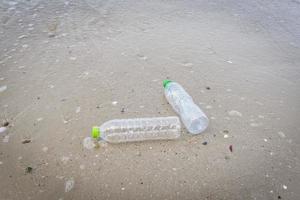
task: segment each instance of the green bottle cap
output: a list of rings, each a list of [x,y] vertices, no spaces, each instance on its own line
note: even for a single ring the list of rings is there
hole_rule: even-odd
[[[163,87],[166,88],[168,84],[172,82],[171,80],[165,79],[163,82]]]
[[[99,127],[94,126],[92,129],[92,137],[96,139],[98,139],[100,137],[101,133]]]

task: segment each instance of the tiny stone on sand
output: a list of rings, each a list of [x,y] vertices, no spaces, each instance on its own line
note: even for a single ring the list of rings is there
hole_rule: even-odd
[[[257,123],[250,123],[250,126],[255,127],[259,127],[261,125]]]
[[[5,91],[6,89],[7,91],[7,86],[5,84],[4,86],[0,86],[0,93]]]
[[[43,147],[42,150],[43,152],[47,152],[48,151],[48,147]]]
[[[82,108],[78,107],[76,109],[76,113],[79,113],[81,109]]]
[[[278,134],[281,138],[285,138],[286,137],[284,133],[281,131],[279,131]]]
[[[74,186],[75,182],[73,178],[71,178],[65,182],[65,192],[68,192],[72,190]]]
[[[67,163],[70,159],[70,158],[66,156],[62,156],[61,161],[64,163],[62,164],[67,164]]]
[[[22,39],[27,37],[27,35],[22,35],[18,37],[18,39]]]
[[[43,120],[43,118],[41,117],[39,118],[35,119],[39,122]]]
[[[235,116],[242,117],[242,113],[239,113],[241,112],[234,110],[232,110],[227,113],[231,116]]]
[[[78,167],[82,170],[84,170],[85,169],[85,165],[82,164]]]
[[[211,105],[207,105],[206,108],[207,109],[212,109],[212,106]]]
[[[283,189],[287,190],[287,186],[285,185],[283,185]]]

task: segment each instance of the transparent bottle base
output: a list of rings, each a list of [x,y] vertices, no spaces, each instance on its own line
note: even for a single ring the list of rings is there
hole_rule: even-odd
[[[185,124],[186,127],[189,132],[189,133],[194,134],[199,134],[205,131],[207,128],[209,124],[209,120],[205,117],[201,117],[201,118],[194,119],[190,124]]]

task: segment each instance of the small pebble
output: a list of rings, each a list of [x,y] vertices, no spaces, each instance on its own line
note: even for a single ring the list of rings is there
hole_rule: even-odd
[[[206,108],[207,109],[212,109],[212,106],[211,105],[207,105]]]
[[[229,147],[230,152],[233,152],[233,146],[231,144]]]
[[[70,158],[66,156],[62,156],[61,158],[61,162],[62,160],[63,164],[67,164],[67,163],[70,159]]]
[[[285,185],[283,185],[283,189],[287,190],[287,186]]]
[[[229,137],[226,133],[224,136],[224,138],[228,138]]]
[[[113,105],[117,105],[119,103],[117,101],[113,101],[112,104]]]
[[[188,67],[193,66],[193,63],[185,62],[187,63],[182,63],[182,65]]]
[[[43,147],[42,150],[43,152],[47,152],[48,151],[48,147]]]
[[[51,38],[55,37],[55,33],[51,32],[49,34],[48,32],[48,37]]]
[[[85,165],[82,164],[78,167],[82,170],[84,170],[85,169]]]
[[[30,139],[26,139],[22,141],[22,144],[26,144],[31,142],[31,140]]]
[[[204,145],[207,145],[209,143],[205,141],[206,142],[201,143]]]
[[[234,110],[232,110],[227,113],[231,116],[235,116],[242,117],[242,113],[239,113],[241,112]]]
[[[281,131],[279,131],[278,134],[281,138],[285,138],[286,137],[284,133]]]
[[[250,123],[250,126],[255,127],[259,127],[261,125],[257,123]]]
[[[78,58],[75,57],[69,57],[70,60],[74,61]]]
[[[33,168],[29,166],[30,167],[26,167],[25,172],[26,173],[31,173],[33,170]]]
[[[71,178],[65,182],[65,192],[70,192],[73,188],[75,184],[75,182],[73,178]]]
[[[39,118],[35,119],[39,122],[43,120],[43,118],[41,117]]]
[[[76,113],[79,113],[81,110],[81,108],[79,107],[76,108]]]
[[[120,189],[123,191],[126,189],[123,187]]]
[[[0,86],[0,93],[5,91],[6,89],[7,91],[7,86],[5,84],[4,86]]]
[[[22,35],[18,37],[18,39],[22,39],[28,37],[27,35]]]
[[[264,141],[265,142],[269,141],[265,138]]]

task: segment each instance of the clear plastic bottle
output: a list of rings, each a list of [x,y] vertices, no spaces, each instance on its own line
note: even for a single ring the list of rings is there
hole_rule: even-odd
[[[166,98],[173,108],[180,116],[183,123],[189,132],[193,134],[198,134],[202,132],[208,127],[209,121],[207,117],[203,111],[196,105],[190,95],[185,91],[181,85],[175,82],[173,82],[169,80],[164,80],[163,85],[165,89],[165,94]]]
[[[131,142],[135,141],[152,140],[175,139],[179,137],[180,135],[181,126],[179,118],[175,116],[171,117],[146,118],[124,119],[117,119],[108,121],[104,123],[99,127],[93,127],[92,134],[92,138],[100,138],[108,142],[112,143]]]

